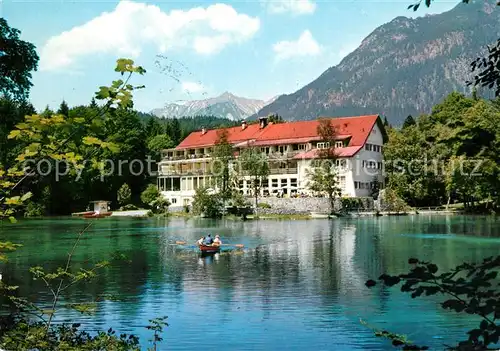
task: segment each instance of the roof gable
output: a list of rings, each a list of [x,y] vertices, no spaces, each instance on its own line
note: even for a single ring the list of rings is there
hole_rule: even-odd
[[[319,125],[319,120],[314,120],[310,121],[301,121],[270,124],[261,129],[259,124],[250,124],[244,129],[240,126],[228,128],[224,128],[228,131],[228,141],[233,144],[245,141],[254,141],[260,145],[273,144],[278,144],[279,139],[287,143],[318,139],[317,129]],[[365,116],[331,118],[331,122],[339,135],[345,137],[350,136],[349,146],[360,146],[365,143],[375,123],[380,119],[378,115],[369,115]],[[212,146],[216,143],[218,136],[218,131],[222,129],[208,130],[204,135],[201,131],[193,132],[178,145],[176,149],[181,149]]]

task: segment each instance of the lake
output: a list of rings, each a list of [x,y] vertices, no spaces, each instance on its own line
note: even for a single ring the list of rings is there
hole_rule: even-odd
[[[146,348],[151,335],[145,328],[149,319],[167,315],[170,326],[166,328],[160,350],[190,350],[198,348],[225,350],[285,349],[290,350],[393,350],[388,341],[374,337],[372,332],[360,323],[360,318],[376,327],[407,335],[413,341],[442,349],[441,345],[456,341],[470,325],[470,319],[441,309],[438,304],[443,298],[412,298],[397,289],[366,288],[364,282],[383,273],[407,272],[408,258],[413,257],[433,261],[442,269],[452,268],[464,261],[478,261],[485,257],[498,254],[500,247],[500,222],[492,217],[478,217],[435,215],[410,216],[324,220],[277,220],[243,221],[172,218],[109,218],[95,220],[80,242],[74,260],[74,269],[87,267],[91,263],[108,259],[118,252],[126,255],[131,263],[122,261],[105,270],[94,281],[73,287],[66,292],[73,302],[87,302],[105,294],[117,295],[121,301],[101,301],[93,317],[65,311],[60,312],[58,321],[77,320],[90,330],[113,328],[120,332],[137,334]],[[42,264],[47,270],[63,265],[77,234],[90,221],[73,217],[37,220],[22,220],[16,224],[3,224],[0,230],[2,239],[24,244],[22,248],[9,256],[9,263],[0,265],[5,282],[20,286],[21,293],[42,304],[51,298],[41,282],[31,280],[29,267]],[[225,243],[244,244],[245,249],[231,250],[226,248],[216,256],[201,258],[192,245],[180,246],[172,245],[177,239],[193,243],[206,233],[220,234]]]

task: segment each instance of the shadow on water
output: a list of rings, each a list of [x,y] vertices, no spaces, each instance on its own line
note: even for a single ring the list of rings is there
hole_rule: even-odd
[[[67,291],[65,298],[86,302],[104,294],[118,295],[121,302],[101,302],[95,316],[86,318],[69,312],[60,314],[61,321],[74,317],[90,328],[113,327],[119,331],[137,333],[145,343],[151,337],[144,328],[149,319],[168,314],[170,326],[165,337],[167,349],[189,350],[204,344],[205,335],[202,331],[209,330],[211,337],[221,341],[216,347],[223,350],[246,349],[331,349],[334,344],[336,350],[388,350],[392,347],[359,324],[360,317],[373,325],[409,334],[416,342],[442,338],[436,346],[461,334],[468,320],[438,309],[435,298],[412,299],[395,289],[367,289],[363,282],[384,272],[395,273],[408,270],[407,258],[415,257],[436,262],[442,269],[451,268],[464,260],[474,261],[496,253],[500,247],[498,221],[464,217],[430,216],[393,217],[298,221],[225,221],[173,219],[110,219],[95,222],[76,254],[73,269],[78,269],[107,258],[117,251],[126,255],[131,262],[119,262],[103,272],[92,282],[74,286]],[[10,256],[10,262],[1,268],[6,281],[19,285],[21,293],[42,304],[50,299],[42,284],[29,278],[28,268],[43,262],[46,269],[52,270],[65,263],[67,250],[84,222],[73,219],[25,221],[22,225],[0,229],[5,239],[23,243],[24,247]],[[172,245],[177,239],[192,243],[207,233],[220,234],[225,243],[244,243],[245,249],[235,250],[226,247],[219,253],[202,257],[194,245]],[[481,237],[469,237],[475,231],[480,231]]]

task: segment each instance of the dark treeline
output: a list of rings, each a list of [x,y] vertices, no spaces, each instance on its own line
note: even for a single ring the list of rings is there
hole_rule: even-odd
[[[235,125],[236,122],[211,116],[197,116],[192,118],[164,119],[132,110],[117,110],[106,113],[105,123],[92,126],[92,132],[94,136],[114,142],[120,145],[119,153],[114,153],[97,149],[87,150],[77,143],[68,143],[65,152],[74,152],[81,155],[88,161],[80,176],[73,174],[62,175],[58,177],[56,172],[64,173],[64,168],[60,164],[57,170],[55,160],[50,161],[52,168],[49,174],[42,176],[38,174],[23,183],[25,189],[33,192],[33,201],[27,204],[26,215],[63,215],[83,210],[87,207],[89,201],[101,199],[111,201],[114,208],[118,207],[117,198],[118,189],[125,183],[130,187],[132,203],[140,204],[140,193],[151,183],[155,183],[154,177],[150,175],[146,168],[148,157],[155,161],[159,161],[161,149],[174,147],[191,132],[204,126],[211,128]],[[38,113],[47,116],[59,114],[69,117],[77,117],[90,120],[100,111],[94,99],[87,105],[70,107],[63,101],[57,110],[47,108],[43,111],[37,111],[27,100],[16,100],[6,96],[0,98],[0,164],[8,167],[14,164],[18,155],[23,149],[23,143],[16,139],[9,139],[8,134],[18,124],[23,122],[26,116]],[[108,166],[104,177],[90,164],[96,157]],[[44,174],[49,171],[47,163],[40,163],[40,173]],[[151,162],[151,169],[156,171],[156,162]],[[142,172],[140,163],[144,164]],[[108,169],[114,167],[113,171]]]
[[[441,103],[433,107],[432,113],[414,118],[408,115],[401,129],[388,128],[389,140],[385,147],[384,153],[388,178],[388,186],[394,190],[409,204],[416,207],[425,206],[449,205],[456,202],[463,203],[466,210],[473,211],[496,210],[500,204],[500,100],[487,100],[479,98],[475,93],[470,97],[457,93],[451,93]]]

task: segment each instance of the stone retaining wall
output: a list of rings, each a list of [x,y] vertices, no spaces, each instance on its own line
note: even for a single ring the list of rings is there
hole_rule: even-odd
[[[328,198],[318,198],[314,197],[298,198],[283,198],[270,197],[259,199],[259,203],[268,203],[272,208],[257,208],[257,214],[279,214],[283,215],[300,214],[309,214],[312,212],[330,212],[330,203]],[[369,198],[356,198],[361,202],[362,206],[359,210],[368,211],[373,210],[373,199]],[[342,199],[338,198],[335,202],[335,211],[340,211],[342,208]]]

